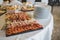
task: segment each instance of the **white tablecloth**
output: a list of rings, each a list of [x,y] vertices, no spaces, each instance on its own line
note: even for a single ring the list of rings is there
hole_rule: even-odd
[[[51,40],[51,38],[53,27],[53,16],[51,14],[51,19],[49,23],[46,27],[47,28],[45,28],[40,32],[33,36],[25,40]]]

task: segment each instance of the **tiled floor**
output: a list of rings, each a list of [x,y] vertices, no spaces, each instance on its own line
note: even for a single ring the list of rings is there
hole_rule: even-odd
[[[55,6],[53,10],[54,22],[54,28],[52,38],[52,40],[60,40],[60,6]]]

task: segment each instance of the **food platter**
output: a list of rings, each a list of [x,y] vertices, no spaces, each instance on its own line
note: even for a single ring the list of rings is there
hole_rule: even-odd
[[[40,25],[40,26],[36,26],[37,28],[36,30],[33,28],[34,30],[28,28],[28,30],[22,32],[19,32],[15,34],[7,35],[6,31],[7,29],[11,28],[7,26],[7,28],[5,30],[0,30],[0,37],[2,40],[5,40],[1,38],[9,39],[9,38],[14,38],[14,37],[17,37],[18,35],[21,35],[22,36],[22,34],[25,35],[24,37],[27,36],[28,34],[33,34],[34,35],[34,33],[36,34],[38,32],[42,30],[47,26],[47,24],[50,22],[50,15],[49,18],[46,18],[46,19],[40,19],[40,18],[38,18],[36,19],[32,17],[32,18],[28,18],[27,20],[29,21],[28,24],[29,22],[31,23],[30,25],[32,25],[32,23],[35,24],[35,25],[31,26],[34,27],[37,24]],[[2,23],[3,25],[5,25],[6,24],[6,20],[5,17],[6,17],[6,14],[9,14],[9,13],[7,13],[1,16],[1,19],[0,19],[1,21],[0,21],[0,27]],[[9,18],[11,18],[11,17],[9,17],[11,15],[7,16],[7,17],[9,17],[8,19],[9,19],[10,21],[12,20],[12,25],[14,20],[16,20],[16,17],[15,16],[12,16],[12,15],[15,15],[15,13],[12,13],[12,15],[11,16],[12,16],[12,19],[11,20]],[[23,20],[22,18],[25,18],[25,17],[20,18],[20,19],[17,17],[17,20],[20,20],[21,21],[21,19],[24,21],[24,20],[26,20],[26,19]],[[30,21],[32,21],[32,20],[29,19],[33,19],[33,22],[32,23]],[[26,10],[22,12],[26,12]],[[19,13],[16,13],[17,14],[19,15]],[[22,14],[23,16],[25,16],[25,14],[24,15]],[[31,11],[31,10],[28,10],[28,11]],[[36,20],[37,22],[34,22]],[[26,28],[26,26],[23,27]],[[31,15],[29,15],[30,17]],[[5,24],[3,24],[4,22]],[[39,29],[38,27],[40,27]],[[17,22],[18,23],[19,21]],[[8,24],[10,24],[8,23]],[[35,24],[35,23],[37,23]],[[13,35],[15,35],[13,36]],[[20,11],[21,12],[21,11]],[[21,14],[20,14],[21,15]],[[15,17],[15,18],[14,17]],[[30,21],[29,21],[30,20]],[[21,23],[21,22],[20,23]],[[42,26],[41,26],[42,25]],[[21,27],[21,26],[20,26]],[[28,26],[29,27],[29,26]],[[9,31],[8,31],[9,32]],[[18,35],[17,35],[18,34]],[[6,37],[7,36],[7,37]],[[9,37],[8,37],[9,36]]]
[[[41,24],[45,27],[44,28],[49,24],[51,18],[46,18],[48,19],[38,19],[37,21],[41,22],[39,23]],[[2,32],[0,29],[0,37],[2,38],[4,38],[2,37],[7,38],[3,29]],[[27,33],[28,35],[29,33],[32,34],[38,32],[39,30],[34,31],[28,32]],[[26,36],[25,34],[26,34],[26,33],[22,33]],[[39,29],[41,30],[39,31],[43,30],[44,29]],[[17,35],[21,35],[23,34],[19,34]],[[11,37],[15,37],[13,36],[11,36]],[[49,17],[50,17],[50,16],[49,15]],[[15,36],[16,37],[16,34]],[[10,37],[9,36],[9,38],[10,38]]]

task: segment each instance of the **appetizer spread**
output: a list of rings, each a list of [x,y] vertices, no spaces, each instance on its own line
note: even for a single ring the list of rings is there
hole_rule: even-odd
[[[22,21],[26,20],[30,20],[31,18],[29,15],[24,12],[14,13],[16,12],[12,13],[7,13],[6,16],[6,20],[15,21],[13,20],[18,20]]]
[[[16,35],[16,34],[25,33],[25,32],[34,31],[34,30],[42,29],[44,27],[35,20],[33,17],[34,13],[32,12],[34,10],[34,6],[31,3],[23,3],[23,6],[19,6],[19,5],[8,5],[3,7],[3,6],[1,7],[2,8],[2,10],[0,10],[0,15],[1,13],[5,13],[6,12],[6,14],[5,14],[5,24],[7,24],[5,25],[6,27],[5,27],[5,30],[6,32],[5,33],[6,33],[6,36]],[[14,12],[18,10],[18,12]],[[3,9],[6,9],[6,10],[3,10]],[[3,29],[0,27],[0,29]],[[25,12],[28,11],[28,12]],[[6,11],[7,10],[7,11]],[[4,27],[3,27],[4,28]]]
[[[23,5],[21,10],[24,11],[33,11],[34,9],[34,5],[30,3],[26,2],[28,3],[23,3],[24,7]]]
[[[25,13],[27,12],[20,12],[16,13],[7,13],[6,16],[6,36],[9,36],[22,33],[35,30],[42,29],[44,27],[38,23],[33,17],[33,19],[29,16],[27,16],[29,15]]]
[[[19,22],[16,21],[14,22],[10,23],[12,24],[7,25],[6,34],[6,36],[9,36],[17,34],[22,33],[29,31],[37,30],[38,29],[42,29],[43,28],[42,25],[39,24],[35,21],[31,22],[27,21],[28,22],[24,21],[17,21]]]
[[[8,10],[21,10],[21,6],[19,5],[9,5],[5,8]]]

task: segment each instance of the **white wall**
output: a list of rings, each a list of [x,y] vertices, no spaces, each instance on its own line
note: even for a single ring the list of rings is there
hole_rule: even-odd
[[[3,1],[4,0],[0,0],[0,5]]]
[[[40,0],[43,2],[47,4],[48,4],[48,0]],[[3,1],[4,0],[0,0],[0,5]],[[20,0],[20,1],[21,1],[22,0]]]
[[[41,0],[42,2],[48,4],[48,0]]]

